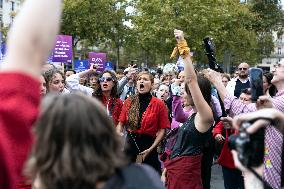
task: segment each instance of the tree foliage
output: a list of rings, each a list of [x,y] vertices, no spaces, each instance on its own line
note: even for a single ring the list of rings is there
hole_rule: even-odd
[[[122,54],[121,60],[127,62],[134,59],[149,64],[147,65],[170,62],[169,56],[175,44],[173,37],[173,30],[175,28],[184,30],[191,49],[194,53],[194,59],[200,65],[207,62],[203,49],[202,42],[203,38],[207,36],[213,37],[217,51],[217,59],[222,64],[224,60],[224,54],[230,54],[231,63],[238,64],[243,61],[253,64],[257,63],[262,54],[269,54],[273,46],[272,42],[271,31],[277,29],[277,27],[283,20],[283,11],[280,9],[279,2],[267,4],[263,3],[270,1],[255,0],[248,4],[243,4],[236,0],[139,0],[99,0],[95,1],[91,0],[64,0],[64,7],[62,25],[62,32],[74,36],[74,44],[83,40],[85,45],[98,47],[102,50],[108,51],[114,59],[119,59],[119,55]],[[125,9],[131,5],[135,11],[131,14],[128,14]],[[131,20],[132,25],[131,27],[124,25],[127,20]]]
[[[269,56],[272,51],[274,46],[273,43],[272,33],[273,31],[277,32],[282,33],[283,28],[284,24],[284,18],[283,11],[281,8],[281,2],[278,0],[252,0],[249,7],[251,12],[253,12],[256,16],[256,18],[252,25],[254,30],[257,34],[258,38],[258,51],[260,55],[261,53],[260,59],[264,56]]]
[[[125,12],[126,5],[126,1],[122,0],[64,0],[64,5],[62,23],[62,33],[65,34],[72,35],[74,39],[74,46],[76,46],[78,42],[82,42],[81,45],[87,45],[90,47],[102,47],[102,50],[108,50],[111,48],[116,48],[122,45],[124,35],[122,35],[126,29],[123,23],[127,19],[126,10]]]
[[[225,50],[229,50],[234,57],[233,61],[236,62],[245,61],[252,63],[256,61],[257,54],[252,50],[256,48],[256,35],[254,31],[252,31],[252,25],[255,15],[251,13],[247,6],[238,2],[240,1],[224,0],[206,0],[208,1],[194,0],[189,1],[183,0],[176,1],[174,0],[141,0],[136,2],[136,16],[133,20],[134,25],[138,38],[139,45],[144,49],[155,54],[165,56],[167,62],[171,51],[175,44],[175,40],[173,38],[173,28],[182,29],[187,35],[187,39],[192,50],[195,54],[195,58],[197,62],[206,62],[202,45],[202,39],[207,36],[213,37],[217,48],[217,58],[222,62]]]

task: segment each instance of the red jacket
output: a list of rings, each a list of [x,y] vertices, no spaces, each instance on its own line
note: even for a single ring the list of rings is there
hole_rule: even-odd
[[[118,124],[119,117],[122,109],[123,103],[121,99],[119,98],[110,98],[109,102],[105,96],[103,96],[101,100],[101,101],[107,109],[108,113],[109,113],[113,114],[111,115],[113,119],[115,126]]]
[[[218,158],[218,163],[222,166],[229,168],[234,169],[235,167],[232,155],[230,150],[228,146],[229,131],[231,134],[235,134],[235,130],[233,129],[226,129],[226,135],[224,143],[220,154]],[[223,124],[221,120],[215,127],[213,130],[213,135],[214,139],[217,134],[222,134],[223,126]]]
[[[168,117],[168,110],[164,102],[159,99],[153,96],[147,108],[141,121],[141,126],[138,130],[134,131],[135,133],[151,135],[151,136],[156,137],[156,132],[157,134],[158,130],[166,128],[170,128],[170,123]],[[119,119],[119,122],[123,122],[122,123],[127,125],[128,121],[128,112],[131,106],[131,102],[129,97],[124,103],[122,109]],[[138,116],[139,112],[137,112]]]
[[[31,132],[31,128],[38,114],[38,109],[40,101],[40,92],[39,83],[32,78],[23,74],[15,73],[1,73],[0,76],[0,189],[14,189],[21,178],[23,166],[26,159],[31,148],[33,140]]]

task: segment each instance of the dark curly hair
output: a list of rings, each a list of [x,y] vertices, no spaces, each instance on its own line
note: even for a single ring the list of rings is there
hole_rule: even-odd
[[[107,114],[104,107],[94,98],[88,97],[82,94],[73,94],[60,95],[50,94],[45,97],[42,104],[42,110],[39,119],[36,124],[35,130],[36,142],[34,146],[30,157],[26,167],[26,173],[33,179],[37,177],[44,188],[63,189],[78,189],[83,188],[88,189],[92,189],[96,188],[96,183],[108,180],[114,174],[116,170],[122,167],[128,163],[122,151],[122,142],[115,131],[115,127],[111,119]]]
[[[115,73],[109,70],[105,70],[104,72],[100,74],[99,78],[105,73],[109,73],[111,76],[113,80],[114,84],[114,85],[111,91],[111,97],[119,98],[117,97],[119,97],[118,92],[118,83],[117,78]],[[92,95],[93,96],[101,100],[101,99],[103,95],[102,96],[102,91],[99,79],[97,80],[97,84]]]

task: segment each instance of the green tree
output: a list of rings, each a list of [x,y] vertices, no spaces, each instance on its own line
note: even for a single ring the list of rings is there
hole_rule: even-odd
[[[252,23],[256,16],[249,10],[247,5],[241,4],[235,0],[206,0],[208,1],[194,0],[189,1],[183,0],[178,1],[170,0],[141,0],[135,2],[136,13],[133,19],[134,28],[137,38],[136,45],[146,51],[151,56],[155,56],[157,60],[163,60],[163,63],[168,62],[171,51],[175,44],[173,37],[173,28],[182,29],[187,35],[187,39],[194,54],[195,61],[200,63],[207,61],[203,51],[202,40],[205,36],[209,36],[213,37],[217,48],[217,58],[222,63],[225,50],[229,50],[234,57],[233,62],[238,63],[243,60],[252,64],[256,62],[257,54],[255,50],[257,46],[257,38],[252,28]]]
[[[119,49],[121,48],[124,38],[125,28],[123,24],[127,19],[125,8],[128,6],[125,0],[96,0],[98,1],[90,0],[64,0],[64,5],[62,21],[62,33],[65,34],[72,35],[74,40],[73,45],[76,46],[81,41],[81,45],[85,45],[84,49],[87,51],[88,47],[101,47],[101,50],[114,48],[118,49],[117,52],[117,60],[119,57]]]
[[[258,37],[258,51],[260,55],[261,53],[260,59],[264,56],[269,56],[271,53],[273,49],[273,38],[272,33],[273,31],[278,32],[282,32],[284,18],[283,11],[281,8],[281,2],[278,0],[254,0],[250,1],[249,7],[252,12],[256,14],[256,18],[252,25]]]

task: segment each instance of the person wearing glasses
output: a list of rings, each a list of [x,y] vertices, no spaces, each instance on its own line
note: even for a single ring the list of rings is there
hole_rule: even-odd
[[[231,80],[228,84],[226,88],[230,94],[231,95],[237,97],[238,99],[240,95],[242,90],[250,87],[249,74],[249,65],[246,63],[240,63],[238,67],[239,74],[237,78],[233,80]]]
[[[84,77],[90,74],[92,74],[96,72],[96,67],[92,64],[91,64],[89,69],[80,73],[69,76],[66,80],[69,89],[73,92],[79,91],[85,94],[85,95],[92,96],[96,98],[102,103],[103,103],[106,108],[108,115],[113,118],[114,123],[117,124],[122,107],[123,104],[121,100],[118,96],[118,82],[116,76],[116,74],[112,71],[107,70],[100,74],[97,83],[96,87],[94,89],[89,87],[85,86],[79,84],[80,78]]]

